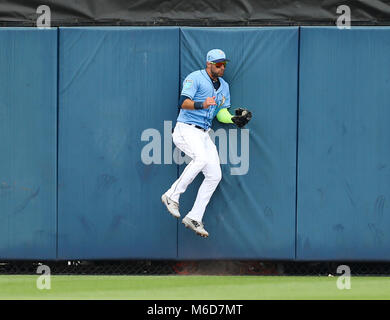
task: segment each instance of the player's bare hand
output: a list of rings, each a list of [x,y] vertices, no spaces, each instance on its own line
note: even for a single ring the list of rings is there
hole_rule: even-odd
[[[203,107],[206,109],[213,105],[216,105],[215,98],[215,96],[211,97],[206,98],[206,99],[203,103]]]

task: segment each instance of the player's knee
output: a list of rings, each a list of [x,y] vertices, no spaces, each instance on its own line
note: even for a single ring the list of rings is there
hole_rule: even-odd
[[[210,172],[209,173],[208,180],[209,180],[216,185],[218,185],[222,178],[222,173],[220,167],[215,167],[217,168],[212,168],[214,169]]]
[[[215,179],[217,182],[218,183],[221,181],[222,177],[222,173],[220,167],[219,169],[216,173],[215,175]]]
[[[202,169],[207,165],[208,161],[206,157],[196,157],[194,160],[194,164],[200,168],[198,169]]]

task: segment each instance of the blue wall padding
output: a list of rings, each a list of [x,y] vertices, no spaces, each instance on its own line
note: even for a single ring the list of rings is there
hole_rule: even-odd
[[[172,121],[176,118],[179,80],[179,28],[140,28],[125,27],[121,28],[60,28],[59,137],[59,162],[58,259],[76,259],[175,258],[177,251],[177,222],[164,211],[160,198],[167,183],[177,177],[177,164],[156,164],[146,165],[142,162],[141,150],[148,143],[141,140],[142,133],[148,129],[158,130],[163,141],[163,121]]]
[[[5,259],[54,259],[56,255],[56,163],[57,89],[57,29],[43,31],[33,28],[0,28],[0,258]]]
[[[227,66],[224,78],[230,85],[232,105],[231,114],[238,107],[248,107],[253,113],[253,118],[247,127],[249,131],[249,171],[243,175],[232,175],[230,170],[241,166],[232,163],[230,156],[222,166],[223,177],[206,210],[203,221],[210,235],[208,239],[201,238],[180,224],[178,234],[178,258],[183,259],[233,258],[240,259],[295,259],[295,196],[296,174],[297,93],[298,32],[298,27],[287,28],[181,28],[181,83],[190,72],[205,68],[207,50],[218,48],[223,49],[230,60]],[[203,176],[201,172],[181,198],[181,215],[186,215],[191,208]],[[215,119],[213,130],[225,130],[226,134],[231,130],[237,130],[238,142],[238,156],[241,152],[241,132],[233,125],[222,125]],[[179,170],[185,169],[183,164]]]
[[[314,261],[323,260],[390,260],[390,236],[386,228],[390,223],[390,124],[390,27],[353,27],[350,31],[326,27],[234,28],[144,27],[80,27],[43,30],[32,28],[0,28],[0,259],[74,260],[91,259],[247,259]],[[222,48],[230,59],[224,78],[230,84],[232,108],[247,107],[253,112],[253,119],[244,130],[214,121],[213,129],[220,137],[215,139],[221,156],[223,177],[207,208],[203,221],[210,234],[208,239],[200,238],[168,214],[160,198],[184,169],[172,155],[171,127],[175,125],[178,111],[177,103],[182,81],[191,72],[205,67],[206,52],[214,48]],[[184,217],[191,208],[203,177],[200,173],[180,200],[180,211]],[[245,174],[234,175],[232,171],[245,171],[245,136],[248,132],[249,136],[249,169]],[[227,139],[226,159],[221,144],[225,135]],[[235,136],[238,142],[237,151],[230,147]],[[233,155],[241,162],[235,164]]]
[[[301,29],[299,131],[297,237],[297,260],[390,260],[390,234],[387,229],[390,224],[389,200],[390,196],[390,71],[390,28],[362,28],[354,27],[350,30],[339,30],[335,28],[306,28]]]

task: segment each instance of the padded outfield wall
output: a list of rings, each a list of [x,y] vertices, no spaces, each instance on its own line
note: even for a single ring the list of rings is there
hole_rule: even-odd
[[[388,227],[390,223],[389,201],[390,197],[390,129],[389,121],[390,113],[390,28],[362,28],[356,27],[349,30],[339,30],[334,28],[301,27],[300,48],[300,80],[298,168],[297,245],[297,260],[390,260],[390,235]]]
[[[354,28],[347,30],[317,27],[226,28],[152,27],[79,27],[42,30],[28,28],[4,28],[0,30],[0,220],[0,259],[80,260],[85,259],[242,259],[289,260],[389,260],[390,239],[385,228],[389,222],[390,132],[387,124],[390,96],[389,56],[390,52],[390,28]],[[244,105],[253,111],[254,118],[244,130],[215,122],[211,133],[220,153],[223,178],[208,207],[204,219],[210,237],[205,239],[198,237],[169,215],[159,199],[181,173],[187,160],[172,144],[171,135],[177,115],[177,102],[183,80],[190,71],[204,68],[206,51],[216,47],[223,49],[231,59],[224,77],[230,85],[233,109]],[[203,176],[199,175],[181,199],[182,216],[189,211]]]
[[[57,225],[56,197],[57,183],[57,57],[57,30],[45,30],[45,32],[30,28],[2,28],[0,32],[0,257],[4,259],[56,259]]]

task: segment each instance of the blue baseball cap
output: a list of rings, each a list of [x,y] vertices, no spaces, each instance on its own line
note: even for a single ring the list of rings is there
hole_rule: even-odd
[[[231,61],[227,59],[225,54],[222,50],[218,49],[212,49],[207,53],[206,60],[207,62],[211,62],[218,63],[218,62]]]

